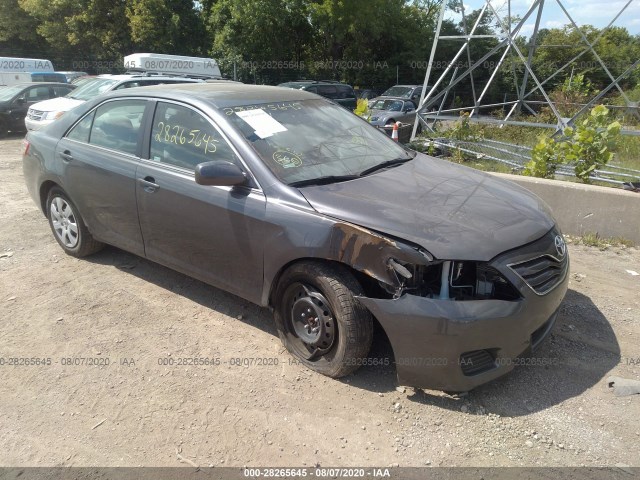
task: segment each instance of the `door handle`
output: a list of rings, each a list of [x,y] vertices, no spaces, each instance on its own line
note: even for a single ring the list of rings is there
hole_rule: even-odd
[[[64,162],[69,162],[73,160],[73,156],[71,154],[69,150],[66,150],[58,155],[62,158]]]
[[[153,193],[158,189],[161,187],[159,185],[155,183],[155,179],[154,178],[150,176],[146,176],[146,177],[137,180],[143,187],[145,192],[149,193]]]

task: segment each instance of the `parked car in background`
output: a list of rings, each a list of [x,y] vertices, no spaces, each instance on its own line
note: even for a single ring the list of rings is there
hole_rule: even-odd
[[[380,90],[368,89],[360,89],[355,91],[358,98],[359,99],[361,99],[370,100],[379,96],[380,94]]]
[[[297,81],[281,83],[277,86],[281,87],[292,88],[306,91],[317,94],[330,99],[342,106],[350,110],[355,110],[357,103],[357,97],[352,86],[336,81]]]
[[[84,72],[72,71],[59,71],[58,73],[65,75],[66,78],[68,83],[73,83],[74,80],[88,76],[88,73]]]
[[[101,94],[114,90],[144,86],[180,83],[201,83],[202,79],[191,79],[182,77],[138,74],[123,75],[101,75],[93,78],[75,90],[72,94],[62,98],[57,98],[32,105],[28,110],[26,116],[23,120],[28,130],[36,130],[52,122],[74,107]]]
[[[398,97],[412,100],[418,106],[423,87],[422,85],[396,85],[391,87],[385,91],[379,96],[384,97]]]
[[[369,115],[368,119],[371,124],[375,126],[380,126],[391,125],[396,122],[411,123],[415,122],[416,108],[414,101],[401,98],[382,97],[375,98],[369,108]]]
[[[200,84],[162,86],[112,92],[81,105],[47,128],[26,134],[22,168],[28,191],[49,222],[53,236],[65,253],[78,258],[97,252],[107,243],[167,266],[274,311],[275,323],[281,341],[298,363],[329,377],[342,377],[367,364],[376,319],[391,343],[400,385],[463,392],[510,372],[522,354],[535,349],[551,331],[569,282],[569,258],[565,242],[546,203],[524,188],[489,174],[404,148],[357,116],[326,99],[300,90],[251,85]]]
[[[58,83],[24,83],[0,88],[0,138],[5,137],[10,132],[25,131],[24,118],[29,108],[35,104],[44,100],[52,99],[65,96],[76,88],[74,85]]]

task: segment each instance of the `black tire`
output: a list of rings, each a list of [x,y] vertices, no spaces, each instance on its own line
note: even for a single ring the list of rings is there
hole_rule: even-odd
[[[87,228],[78,212],[77,208],[62,189],[58,187],[52,187],[48,194],[46,204],[46,212],[49,223],[55,239],[67,254],[78,258],[90,255],[102,249],[104,244],[94,239]]]
[[[357,370],[369,353],[373,336],[373,322],[370,312],[356,300],[355,296],[364,294],[362,288],[355,278],[345,267],[328,265],[318,262],[297,263],[285,271],[279,282],[275,297],[275,320],[280,339],[289,352],[304,365],[317,372],[333,378],[339,378]],[[313,318],[305,324],[302,320],[306,310]],[[313,326],[318,330],[315,334]]]
[[[6,120],[4,118],[0,118],[0,139],[5,139],[8,135],[8,124]]]

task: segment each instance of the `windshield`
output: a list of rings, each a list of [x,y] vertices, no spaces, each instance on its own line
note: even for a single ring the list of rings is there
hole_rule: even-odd
[[[373,109],[391,111],[402,111],[403,102],[399,100],[378,100],[369,108]]]
[[[119,81],[117,79],[101,78],[95,78],[76,89],[69,95],[67,97],[79,100],[87,101],[107,91]]]
[[[411,93],[412,89],[411,87],[407,87],[395,86],[390,88],[383,93],[383,96],[407,97],[409,97]]]
[[[13,96],[17,95],[20,91],[24,89],[24,86],[12,86],[8,87],[0,87],[0,101],[7,101],[13,98]]]
[[[345,109],[324,100],[313,100],[232,107],[221,109],[229,120],[243,135],[255,149],[269,169],[283,182],[287,184],[302,182],[324,177],[340,177],[357,175],[378,165],[396,160],[410,160],[413,156],[385,134]]]

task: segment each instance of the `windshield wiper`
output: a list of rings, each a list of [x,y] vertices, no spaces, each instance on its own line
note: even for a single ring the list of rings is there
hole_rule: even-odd
[[[299,187],[315,185],[324,185],[328,184],[341,182],[355,179],[359,177],[359,175],[332,175],[328,176],[323,176],[315,178],[303,180],[298,181],[287,184],[293,187]]]
[[[385,161],[379,164],[366,169],[359,173],[359,177],[366,176],[379,170],[391,167],[397,165],[405,163],[413,159],[416,156],[414,155],[407,158],[399,158],[391,160]]]

